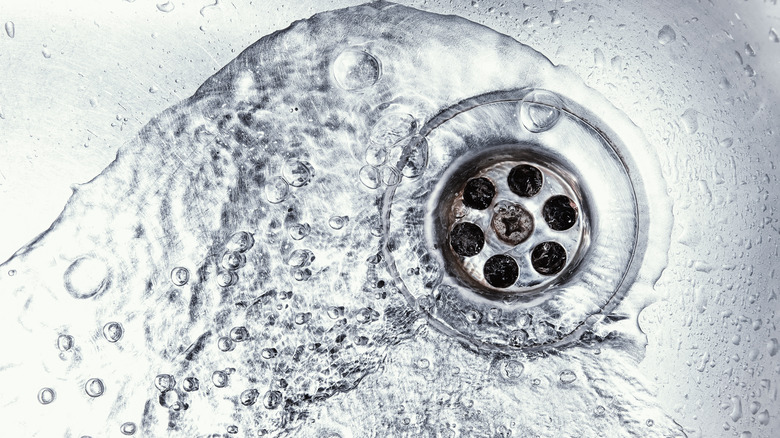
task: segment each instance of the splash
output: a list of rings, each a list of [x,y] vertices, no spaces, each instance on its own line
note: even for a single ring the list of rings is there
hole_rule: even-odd
[[[478,436],[624,435],[679,436],[678,428],[659,406],[635,367],[644,347],[636,325],[641,300],[628,293],[618,306],[605,307],[569,345],[533,351],[489,349],[435,328],[423,303],[408,299],[409,284],[395,271],[387,253],[387,193],[418,188],[430,164],[451,161],[420,129],[444,110],[476,95],[539,86],[546,73],[561,72],[528,47],[491,30],[459,18],[440,16],[382,2],[316,15],[258,41],[203,84],[193,96],[152,119],[99,176],[77,187],[62,213],[52,226],[1,266],[3,352],[0,375],[4,416],[15,419],[5,430],[20,436],[200,436],[214,434],[261,436],[360,436],[366,431],[395,436],[426,434]],[[519,113],[522,123],[548,136],[564,119],[544,93],[528,98]],[[591,91],[563,83],[556,92],[578,102],[590,102]],[[642,285],[651,282],[662,255],[632,274]],[[489,314],[467,316],[471,320],[495,318]]]

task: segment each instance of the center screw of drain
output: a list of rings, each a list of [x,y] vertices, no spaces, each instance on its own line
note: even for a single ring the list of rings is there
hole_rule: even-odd
[[[483,160],[491,163],[481,167],[472,163],[466,168],[472,169],[473,175],[458,174],[454,177],[457,193],[451,200],[452,204],[444,208],[448,218],[446,258],[467,282],[490,295],[535,291],[558,281],[582,254],[587,231],[587,217],[583,213],[583,200],[575,182],[566,168],[554,160],[522,153],[522,147],[517,158],[499,161]]]

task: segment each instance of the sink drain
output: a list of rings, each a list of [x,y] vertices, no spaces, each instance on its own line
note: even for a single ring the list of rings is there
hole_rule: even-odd
[[[397,167],[403,170],[414,156],[416,173],[386,193],[387,256],[408,299],[427,312],[433,325],[473,343],[502,348],[536,348],[565,342],[593,316],[619,301],[636,274],[636,256],[643,251],[642,216],[647,209],[640,180],[632,175],[627,146],[611,138],[598,117],[566,97],[538,88],[486,94],[461,102],[429,121],[409,144]],[[425,155],[419,152],[421,143],[427,147]],[[421,167],[419,156],[428,157]]]
[[[533,146],[517,144],[503,149],[515,158],[483,166],[485,152],[474,159],[461,163],[448,181],[444,181],[436,215],[447,231],[437,230],[438,238],[444,237],[445,242],[438,242],[450,267],[459,273],[461,279],[471,284],[478,293],[500,297],[533,291],[557,282],[586,253],[588,240],[588,222],[584,201],[573,172],[550,156],[533,152]]]

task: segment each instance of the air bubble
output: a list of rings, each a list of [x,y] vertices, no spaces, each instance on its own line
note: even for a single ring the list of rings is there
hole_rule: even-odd
[[[540,191],[543,184],[543,176],[540,170],[533,166],[524,164],[516,166],[510,170],[507,179],[508,186],[513,193],[524,198],[535,196]]]
[[[302,187],[309,183],[312,177],[312,171],[308,164],[297,160],[287,160],[282,170],[282,175],[288,184],[294,187]]]
[[[478,225],[468,222],[463,222],[455,225],[450,233],[450,245],[456,253],[462,257],[471,257],[477,255],[483,249],[485,241],[483,230]]]
[[[231,351],[235,349],[235,345],[233,341],[228,337],[219,337],[217,344],[219,349],[223,352],[227,352]]]
[[[110,322],[105,324],[103,328],[103,334],[106,340],[111,343],[114,343],[120,340],[123,336],[124,330],[121,324],[117,322]]]
[[[252,248],[254,244],[254,238],[251,233],[244,231],[239,231],[230,236],[226,244],[226,248],[229,250],[238,251],[243,253]]]
[[[500,374],[503,379],[511,381],[518,379],[523,373],[524,369],[524,365],[520,362],[516,360],[508,359],[501,362],[500,367]]]
[[[285,179],[280,176],[276,176],[267,181],[265,187],[265,192],[268,202],[275,204],[283,202],[289,194],[289,186]]]
[[[410,114],[398,113],[392,113],[383,116],[373,127],[370,136],[371,143],[383,147],[390,147],[413,135],[417,129],[418,123],[416,119]]]
[[[172,389],[175,385],[175,379],[172,375],[168,374],[158,374],[154,380],[154,384],[157,389],[162,392]]]
[[[228,270],[233,271],[238,269],[242,267],[246,262],[246,258],[241,252],[237,251],[227,251],[223,256],[221,262],[222,267]]]
[[[238,280],[238,276],[235,272],[229,271],[223,271],[218,274],[216,278],[217,284],[221,287],[228,287],[234,285]]]
[[[364,165],[359,171],[359,179],[362,184],[366,187],[370,189],[375,189],[379,187],[381,183],[381,174],[379,169],[375,167],[368,165]]]
[[[569,370],[565,370],[560,373],[559,377],[561,382],[565,384],[569,384],[574,382],[577,378],[576,374],[573,371]]]
[[[241,404],[245,406],[250,406],[254,405],[259,397],[259,391],[256,389],[249,389],[242,392],[239,397]]]
[[[535,247],[531,255],[531,261],[533,266],[536,271],[543,275],[553,275],[558,273],[562,270],[566,263],[567,257],[565,249],[559,244],[555,242],[544,242]]]
[[[519,275],[519,268],[516,261],[512,257],[502,254],[492,256],[486,261],[483,269],[483,273],[486,281],[492,286],[498,288],[506,288],[515,283]]]
[[[102,380],[98,378],[90,378],[85,384],[84,388],[87,395],[94,398],[102,396],[105,390],[105,386]]]
[[[125,435],[134,435],[137,429],[135,423],[131,422],[124,422],[120,427],[120,432]]]
[[[334,216],[330,218],[328,223],[331,228],[335,230],[339,230],[343,228],[348,222],[349,220],[348,216]]]
[[[238,426],[234,425],[231,425],[226,428],[226,429],[229,434],[237,434],[239,429],[238,430]]]
[[[274,348],[266,348],[261,351],[261,356],[262,358],[267,360],[275,358],[278,354],[277,350]]]
[[[175,267],[171,272],[171,280],[174,285],[178,286],[182,286],[186,285],[189,279],[189,272],[186,268],[182,267]]]
[[[294,240],[300,240],[304,238],[310,234],[311,230],[311,226],[307,223],[303,223],[297,224],[291,226],[288,230],[290,237]]]
[[[463,191],[463,202],[465,206],[478,210],[483,210],[489,207],[496,193],[495,185],[488,179],[483,177],[470,179],[466,184]]]
[[[333,75],[338,85],[345,90],[350,91],[364,89],[373,85],[378,81],[381,75],[381,65],[378,59],[366,51],[350,49],[340,53],[333,63],[332,68]]]
[[[520,104],[520,120],[524,128],[533,133],[537,133],[549,130],[557,123],[560,117],[560,110],[562,104],[558,97],[554,94],[545,90],[536,90],[529,93],[525,96]]]
[[[103,290],[108,283],[109,279],[109,271],[107,265],[102,261],[90,256],[84,256],[73,262],[67,269],[64,274],[65,289],[75,298],[82,299],[93,297]]]
[[[249,332],[246,327],[242,326],[238,326],[232,328],[230,332],[230,338],[235,342],[243,342],[249,339]]]
[[[293,251],[288,257],[286,262],[289,266],[296,267],[300,267],[307,266],[315,259],[314,254],[310,250],[306,249],[299,249]]]
[[[46,387],[40,390],[37,397],[39,402],[44,405],[52,403],[56,399],[56,394],[54,390],[50,388]]]
[[[385,163],[387,159],[387,150],[384,146],[377,144],[371,143],[366,149],[365,156],[365,160],[369,166],[378,167]]]
[[[189,377],[185,378],[182,384],[183,389],[187,392],[197,391],[199,388],[199,381],[197,378],[193,377]]]
[[[211,380],[214,386],[218,388],[224,388],[228,383],[228,374],[223,371],[219,370],[213,372]]]
[[[58,335],[57,343],[58,349],[63,352],[68,351],[72,348],[74,344],[74,340],[72,336],[64,334]]]
[[[273,409],[277,408],[280,404],[282,400],[282,394],[278,391],[273,390],[267,392],[264,396],[263,403],[264,407],[268,409]]]

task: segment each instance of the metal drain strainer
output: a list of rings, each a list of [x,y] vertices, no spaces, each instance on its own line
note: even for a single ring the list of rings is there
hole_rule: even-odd
[[[635,252],[642,249],[638,202],[635,180],[630,179],[629,161],[619,153],[627,146],[618,144],[589,121],[598,119],[566,98],[544,90],[527,89],[483,95],[463,102],[439,114],[422,128],[419,136],[411,141],[405,158],[418,157],[421,141],[428,147],[425,168],[386,194],[387,255],[407,297],[429,314],[434,325],[477,344],[509,348],[534,348],[562,342],[624,292]]]

